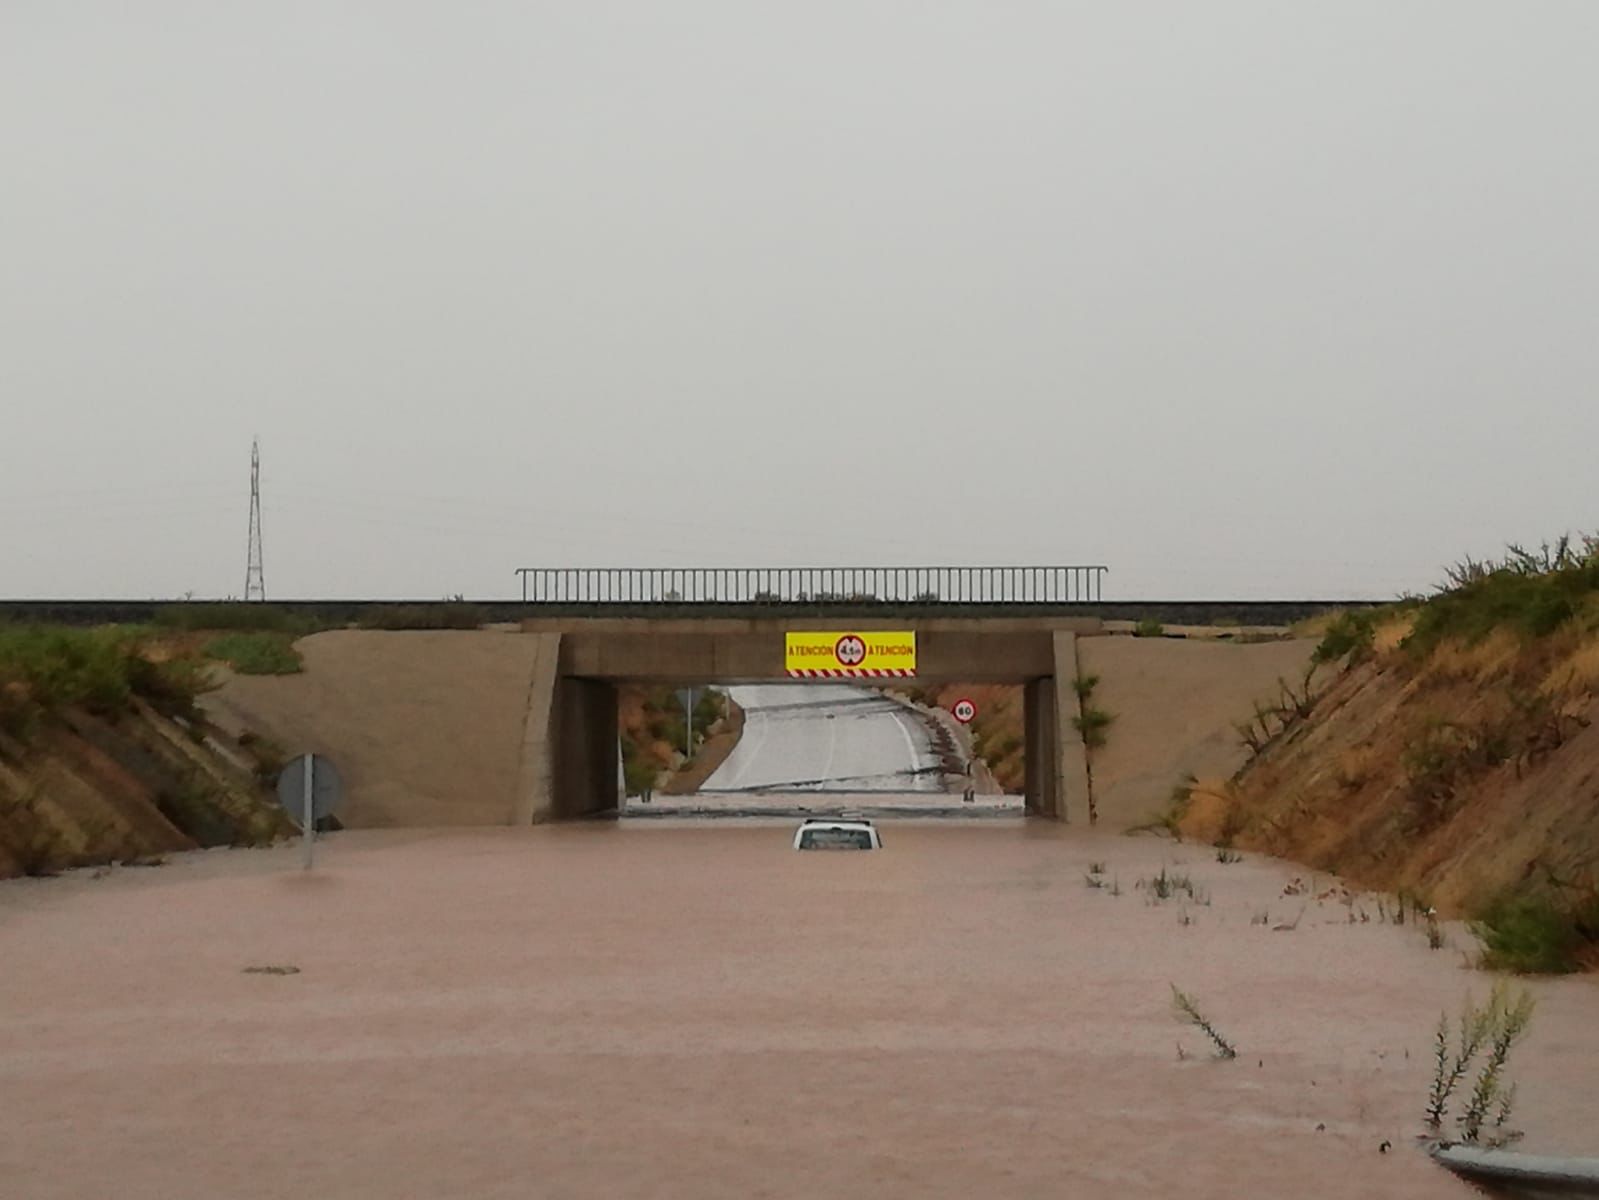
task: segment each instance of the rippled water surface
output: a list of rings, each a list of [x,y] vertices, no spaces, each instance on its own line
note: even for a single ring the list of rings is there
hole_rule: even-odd
[[[790,823],[659,822],[471,832],[338,834],[304,876],[293,848],[192,854],[163,868],[0,884],[0,1175],[6,1197],[614,1197],[1469,1196],[1414,1149],[1436,1014],[1488,980],[1462,968],[1461,946],[1430,952],[1418,928],[1376,924],[1374,904],[1316,897],[1332,883],[1272,862],[1216,863],[1211,851],[1015,820],[886,825],[881,853],[792,853]],[[1540,1010],[1517,1067],[1529,1148],[1598,1153],[1599,990],[1589,979],[1539,984]],[[1232,1063],[1211,1060],[1204,1037],[1172,1018],[1170,984],[1189,990],[1241,1051]],[[1190,875],[1198,897],[1154,902],[1141,882],[1163,867]],[[1092,863],[1103,863],[1105,888],[1084,883]]]

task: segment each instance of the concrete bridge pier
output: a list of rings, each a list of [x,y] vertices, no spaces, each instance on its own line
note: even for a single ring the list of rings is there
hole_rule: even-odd
[[[562,634],[538,633],[539,645],[529,686],[519,773],[518,794],[511,823],[529,824],[601,814],[619,808],[619,760],[617,688],[609,681],[565,675],[562,670]]]
[[[559,680],[556,695],[553,817],[557,819],[597,815],[620,809],[618,701],[616,685],[604,681],[570,677]]]
[[[1057,718],[1055,677],[1034,678],[1024,685],[1025,789],[1025,810],[1029,815],[1056,816],[1060,806],[1058,773],[1053,767]]]
[[[1086,750],[1073,718],[1081,711],[1074,683],[1079,675],[1075,632],[1055,631],[1052,639],[1053,675],[1030,679],[1024,684],[1025,780],[1025,810],[1030,814],[1070,821],[1074,816],[1086,820],[1089,783]]]

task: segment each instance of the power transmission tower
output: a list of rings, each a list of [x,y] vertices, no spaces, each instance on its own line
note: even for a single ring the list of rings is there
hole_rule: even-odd
[[[260,460],[258,438],[252,442],[251,463],[251,486],[248,553],[246,581],[243,596],[245,601],[265,601],[265,594],[260,509]]]

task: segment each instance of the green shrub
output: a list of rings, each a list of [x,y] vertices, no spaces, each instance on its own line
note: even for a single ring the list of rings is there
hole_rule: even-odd
[[[1196,999],[1171,984],[1174,1010],[1178,1020],[1199,1029],[1210,1041],[1218,1058],[1229,1060],[1236,1058],[1237,1052],[1235,1045],[1219,1031],[1199,1007]]]
[[[304,668],[290,634],[260,631],[227,633],[210,640],[204,648],[207,657],[228,663],[238,673],[248,675],[278,675],[298,673]]]
[[[360,620],[361,628],[381,630],[470,630],[479,628],[486,623],[488,615],[481,606],[457,600],[435,604],[417,605],[385,605],[369,610]]]
[[[1402,751],[1400,758],[1405,777],[1408,795],[1413,800],[1437,803],[1447,801],[1455,794],[1457,778],[1464,770],[1465,739],[1458,727],[1433,717]]]
[[[313,615],[294,613],[274,605],[261,602],[224,601],[220,602],[187,602],[164,605],[156,610],[154,621],[157,627],[188,631],[271,631],[304,635],[329,627],[327,623]]]
[[[1455,1119],[1461,1143],[1497,1148],[1511,1144],[1523,1135],[1507,1124],[1514,1108],[1516,1085],[1508,1079],[1508,1059],[1513,1048],[1528,1031],[1534,1008],[1533,996],[1524,990],[1515,990],[1497,983],[1486,1004],[1478,1006],[1468,995],[1452,1039],[1448,1014],[1441,1014],[1433,1042],[1434,1068],[1425,1121],[1431,1138],[1438,1138],[1450,1113],[1451,1100],[1475,1067],[1475,1075],[1464,1110]]]
[[[1498,628],[1508,628],[1530,639],[1546,636],[1573,618],[1592,613],[1599,590],[1599,543],[1588,537],[1580,550],[1564,537],[1552,545],[1546,543],[1536,553],[1512,544],[1503,561],[1479,562],[1468,559],[1450,569],[1445,588],[1419,606],[1413,629],[1402,644],[1407,651],[1424,658],[1444,640],[1457,639],[1473,645]]]
[[[245,730],[238,735],[237,744],[251,757],[254,774],[263,784],[272,785],[291,758],[280,744],[251,730]]]
[[[624,737],[621,741],[621,745],[624,781],[626,793],[631,796],[639,796],[655,787],[658,775],[658,768],[645,757],[642,751],[630,738]]]
[[[1350,655],[1357,662],[1370,652],[1374,639],[1378,610],[1344,610],[1328,626],[1312,657],[1315,664],[1323,664],[1340,661]]]
[[[196,700],[199,695],[215,686],[203,660],[189,656],[181,656],[157,662],[135,655],[128,660],[128,677],[131,690],[148,701],[158,711],[192,720],[198,716]]]
[[[1148,617],[1138,621],[1134,629],[1134,637],[1163,637],[1165,633],[1164,627],[1158,619],[1153,617]]]
[[[1072,718],[1072,723],[1082,736],[1084,745],[1090,749],[1097,749],[1106,745],[1108,728],[1116,720],[1115,715],[1097,706],[1085,705],[1080,713]]]
[[[703,734],[714,723],[727,715],[727,695],[723,692],[707,688],[696,689],[696,693],[693,715],[696,734]],[[681,712],[681,701],[678,700],[677,706]]]
[[[86,629],[45,626],[11,626],[0,628],[0,676],[22,685],[32,705],[47,712],[68,705],[80,705],[101,713],[114,713],[126,707],[131,691],[128,664],[136,652],[133,639],[126,631],[113,627]]]
[[[1582,954],[1599,941],[1599,892],[1590,892],[1574,904],[1562,904],[1548,894],[1506,894],[1493,901],[1471,926],[1484,945],[1482,966],[1524,974],[1564,974],[1582,969]]]
[[[30,731],[39,713],[26,683],[19,678],[0,673],[0,734],[23,738]]]
[[[0,625],[0,728],[13,736],[27,735],[40,720],[65,707],[79,707],[110,717],[126,710],[136,695],[168,714],[193,716],[195,697],[208,686],[200,663],[189,655],[168,656],[159,662],[146,657],[146,635],[139,629],[109,626],[90,629],[42,625]]]

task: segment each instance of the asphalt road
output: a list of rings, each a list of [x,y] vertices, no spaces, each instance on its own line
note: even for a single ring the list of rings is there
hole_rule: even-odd
[[[920,720],[899,704],[871,689],[843,685],[807,684],[743,685],[728,690],[747,715],[742,738],[728,759],[707,780],[701,791],[753,791],[942,792],[942,779],[928,732]]]

